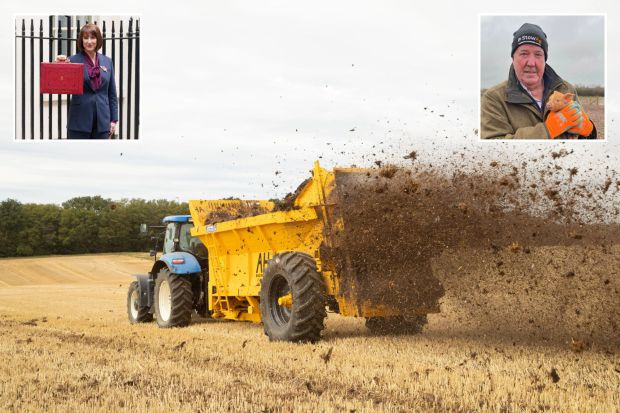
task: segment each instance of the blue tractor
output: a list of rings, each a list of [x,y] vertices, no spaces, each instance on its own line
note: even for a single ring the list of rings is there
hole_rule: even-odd
[[[194,226],[190,215],[167,216],[163,220],[163,226],[151,226],[150,229],[164,229],[157,235],[150,238],[155,244],[155,248],[150,251],[155,260],[151,270],[148,274],[135,275],[136,280],[130,284],[127,299],[128,318],[132,324],[152,321],[154,316],[159,327],[165,328],[189,325],[193,311],[205,317],[208,312],[205,298],[208,284],[208,255],[206,247],[196,238],[191,236],[190,229]],[[158,245],[161,235],[163,235],[163,254],[157,258]],[[141,232],[146,235],[147,229],[146,225],[142,225]]]

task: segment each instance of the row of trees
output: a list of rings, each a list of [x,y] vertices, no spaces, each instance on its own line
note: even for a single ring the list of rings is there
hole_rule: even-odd
[[[0,257],[58,254],[69,254],[132,251],[147,251],[151,246],[150,238],[138,236],[140,224],[161,225],[162,218],[168,215],[189,214],[188,204],[165,200],[124,199],[115,201],[97,196],[72,198],[61,205],[23,203],[10,199],[0,202]]]
[[[602,86],[594,86],[576,85],[575,88],[578,95],[579,96],[595,96],[602,97],[605,95],[604,92],[604,87]]]

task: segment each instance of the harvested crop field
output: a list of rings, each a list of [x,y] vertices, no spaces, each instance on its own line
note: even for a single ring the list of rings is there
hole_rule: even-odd
[[[78,409],[92,411],[474,411],[616,411],[620,401],[620,361],[617,344],[591,334],[587,323],[618,323],[605,317],[618,309],[620,246],[603,247],[568,246],[532,246],[525,266],[514,251],[478,252],[458,247],[432,258],[433,271],[443,281],[442,313],[429,316],[429,324],[421,335],[373,336],[366,329],[362,321],[329,314],[322,340],[315,344],[269,343],[260,325],[240,322],[222,322],[196,318],[188,328],[164,330],[154,324],[128,325],[124,301],[131,274],[146,271],[151,260],[140,254],[111,254],[0,260],[0,411],[65,411]],[[558,288],[580,286],[560,308],[572,317],[567,324],[574,327],[575,309],[595,318],[582,320],[583,330],[555,329],[553,337],[546,337],[536,327],[547,323],[545,314],[558,308],[552,301]],[[543,296],[522,305],[514,298],[522,279],[534,272],[547,274],[558,283]],[[497,272],[501,260],[505,279],[511,279],[514,290],[483,282],[486,273]],[[458,277],[478,280],[476,291],[484,291],[489,300],[480,302],[478,294],[464,294],[458,286]],[[605,304],[584,300],[594,291],[613,299]],[[509,309],[531,307],[525,318]]]
[[[604,99],[603,97],[589,96],[584,97],[580,97],[585,111],[596,126],[597,130],[597,139],[605,139],[605,112]]]

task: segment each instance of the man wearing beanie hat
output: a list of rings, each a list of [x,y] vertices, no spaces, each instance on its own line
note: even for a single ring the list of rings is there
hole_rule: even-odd
[[[512,64],[510,68],[508,80],[487,90],[481,98],[481,139],[564,139],[576,137],[596,140],[596,129],[582,109],[576,97],[576,90],[572,85],[565,81],[546,63],[548,56],[548,46],[547,37],[541,27],[530,23],[525,23],[514,33],[511,50]],[[553,91],[575,94],[575,100],[572,104],[557,112],[550,112],[544,105]]]

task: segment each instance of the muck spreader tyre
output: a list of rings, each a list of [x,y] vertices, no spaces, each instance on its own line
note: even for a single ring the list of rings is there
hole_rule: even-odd
[[[155,314],[158,326],[162,328],[181,327],[190,325],[193,300],[192,288],[190,279],[184,276],[173,274],[167,268],[163,268],[159,271],[155,286],[154,297]]]
[[[325,288],[323,278],[317,271],[315,261],[310,255],[299,252],[285,252],[277,255],[270,260],[265,271],[261,282],[260,299],[260,308],[265,333],[271,340],[284,341],[309,341],[314,342],[320,340],[320,332],[324,327],[323,323],[326,316],[326,306]]]
[[[128,292],[127,301],[127,309],[129,322],[133,324],[149,322],[153,320],[153,315],[149,312],[150,308],[145,306],[140,306],[139,302],[138,283],[139,282],[135,281],[130,284]]]

